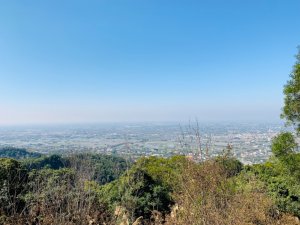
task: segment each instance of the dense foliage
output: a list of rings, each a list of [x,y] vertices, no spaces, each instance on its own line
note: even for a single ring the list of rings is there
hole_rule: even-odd
[[[56,170],[62,168],[69,167],[70,163],[68,159],[66,159],[59,155],[52,155],[48,156],[43,156],[39,158],[34,159],[30,159],[24,160],[22,162],[25,167],[29,170],[37,169],[41,169],[45,168],[54,169]]]
[[[286,134],[281,134],[273,140],[273,146],[274,156],[278,152],[278,148],[285,149],[285,153],[272,157],[267,163],[250,166],[244,166],[227,151],[223,155],[198,163],[189,160],[183,156],[175,156],[170,158],[150,157],[142,157],[137,162],[130,164],[118,157],[89,154],[81,154],[64,157],[55,155],[33,159],[28,165],[28,160],[20,161],[4,158],[0,160],[0,182],[1,186],[0,207],[0,223],[13,224],[105,224],[130,224],[134,222],[138,224],[240,224],[295,224],[295,220],[292,215],[299,216],[300,206],[300,191],[299,175],[300,167],[299,154],[290,148],[290,142],[286,142],[286,136],[294,138]]]
[[[130,221],[133,221],[142,216],[145,220],[150,221],[153,211],[157,211],[164,215],[170,212],[171,208],[174,203],[172,196],[173,189],[175,189],[178,181],[176,177],[180,174],[180,171],[187,162],[186,158],[179,155],[168,159],[155,157],[143,158],[139,159],[132,167],[129,171],[128,171],[119,179],[102,187],[100,190],[100,195],[107,203],[113,209],[117,206],[122,208],[128,215]]]
[[[272,144],[272,150],[274,155],[275,156],[268,161],[262,164],[255,165],[249,168],[249,173],[253,172],[259,179],[263,181],[267,189],[270,196],[272,196],[277,205],[281,211],[290,213],[300,217],[300,154],[295,151],[297,145],[292,134],[288,133],[282,133],[273,139]]]
[[[296,63],[295,63],[291,74],[290,75],[290,79],[287,83],[284,88],[284,95],[285,95],[283,111],[281,116],[287,120],[288,124],[292,124],[295,125],[298,133],[300,132],[300,48],[299,46],[299,51],[297,56],[296,57]]]
[[[4,214],[11,215],[22,209],[24,206],[24,202],[22,198],[24,193],[25,185],[26,187],[27,179],[28,175],[26,170],[22,168],[20,163],[14,159],[0,158],[0,215]]]
[[[25,149],[20,148],[6,147],[2,147],[4,148],[0,148],[0,158],[12,158],[17,159],[32,158],[36,158],[41,157],[41,154],[36,152],[30,152]]]
[[[0,158],[0,224],[4,223],[9,224],[15,223],[20,224],[87,224],[91,221],[97,223],[107,222],[107,225],[112,220],[105,203],[101,202],[98,196],[99,185],[112,181],[120,176],[130,164],[120,157],[91,154],[79,154],[65,157],[57,155],[43,156],[39,158],[21,160],[19,161],[7,158]]]
[[[92,174],[93,172],[93,180],[97,181],[98,183],[103,184],[110,182],[120,177],[123,172],[131,166],[132,162],[124,159],[124,158],[116,156],[107,155],[99,154],[78,154],[67,157],[67,159],[70,165],[75,168],[80,168],[84,167],[86,168],[90,168]]]

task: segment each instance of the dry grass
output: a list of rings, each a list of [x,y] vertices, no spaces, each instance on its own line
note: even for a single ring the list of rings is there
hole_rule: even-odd
[[[172,213],[168,217],[165,224],[170,225],[183,225],[187,224],[192,225],[271,225],[276,224],[293,225],[298,224],[296,218],[286,215],[280,215],[276,209],[271,199],[262,191],[258,189],[254,189],[250,191],[237,190],[233,179],[227,177],[225,172],[215,161],[211,160],[202,164],[201,166],[191,163],[182,175],[182,179],[179,192],[175,196],[177,204],[173,209]]]

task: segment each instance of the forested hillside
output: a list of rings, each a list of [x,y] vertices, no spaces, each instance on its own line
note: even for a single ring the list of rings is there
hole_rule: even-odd
[[[0,157],[3,158],[12,158],[17,159],[32,158],[36,158],[41,157],[41,154],[37,152],[30,152],[25,149],[20,148],[6,147],[2,147],[4,148],[0,148]]]
[[[224,155],[198,163],[189,160],[182,156],[176,156],[168,159],[155,157],[142,158],[133,164],[128,164],[120,158],[97,155],[74,155],[64,158],[56,155],[38,159],[29,165],[39,165],[32,167],[28,166],[28,162],[5,158],[0,159],[0,174],[1,196],[0,200],[1,224],[127,224],[131,224],[136,221],[136,224],[276,224],[297,224],[297,219],[300,215],[300,178],[300,160],[299,153],[295,153],[294,149],[283,155],[277,155],[277,143],[288,134],[280,134],[273,142],[273,149],[274,155],[267,163],[250,166],[242,164],[227,151]]]

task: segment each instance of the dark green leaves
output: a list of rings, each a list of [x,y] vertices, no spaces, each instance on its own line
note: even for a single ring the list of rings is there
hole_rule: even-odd
[[[283,106],[281,117],[287,120],[287,124],[291,124],[295,126],[298,133],[299,135],[300,131],[300,49],[299,47],[299,52],[297,56],[296,57],[297,60],[290,75],[290,79],[284,87],[284,91],[283,91],[285,96],[284,101],[284,108]]]

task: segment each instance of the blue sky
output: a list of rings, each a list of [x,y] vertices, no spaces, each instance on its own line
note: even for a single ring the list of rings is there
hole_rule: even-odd
[[[278,121],[283,100],[282,89],[288,78],[300,40],[300,1],[254,0],[249,1],[231,0],[182,1],[172,0],[131,0],[63,1],[59,0],[43,1],[0,1],[0,124],[47,123],[151,121],[183,121],[196,117],[201,121],[225,121],[229,120],[252,121]]]

